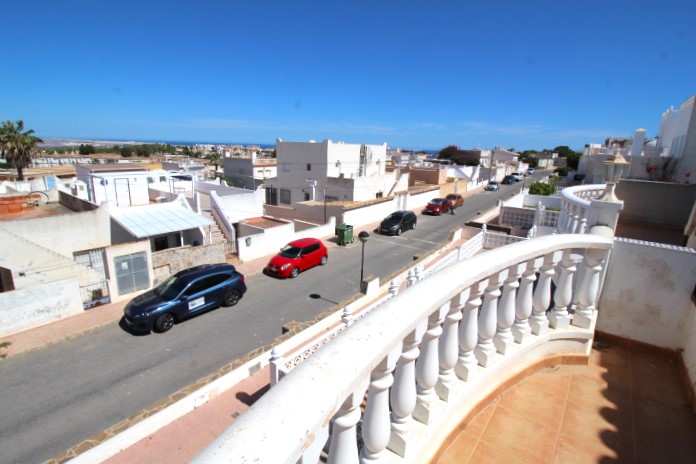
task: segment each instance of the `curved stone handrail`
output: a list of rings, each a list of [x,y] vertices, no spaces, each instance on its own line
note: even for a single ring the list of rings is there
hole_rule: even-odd
[[[584,234],[596,223],[598,214],[592,207],[592,200],[598,199],[603,193],[605,189],[605,185],[601,184],[593,184],[591,185],[583,185],[564,188],[561,192],[561,211],[558,223],[558,228],[561,233],[575,233]]]
[[[570,234],[546,236],[488,251],[444,269],[406,289],[351,326],[295,368],[214,441],[194,462],[316,462],[328,439],[328,462],[392,462],[402,456],[402,462],[422,462],[434,452],[450,430],[480,401],[511,376],[549,356],[588,355],[593,335],[598,294],[603,266],[612,243],[611,237]],[[363,413],[360,407],[367,389],[367,404]],[[571,317],[568,311],[572,301],[578,302]],[[361,441],[356,438],[359,424]],[[551,279],[557,286],[551,292]]]

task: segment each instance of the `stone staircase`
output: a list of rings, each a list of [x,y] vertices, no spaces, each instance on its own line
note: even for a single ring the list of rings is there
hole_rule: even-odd
[[[234,249],[234,245],[229,242],[223,233],[220,226],[215,218],[209,210],[202,210],[199,214],[208,219],[213,223],[210,227],[210,233],[209,244],[225,244],[227,248],[226,247],[226,252],[229,257]]]

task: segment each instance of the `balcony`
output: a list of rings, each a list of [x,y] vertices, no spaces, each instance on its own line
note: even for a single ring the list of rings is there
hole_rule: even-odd
[[[467,257],[428,273],[417,270],[408,274],[408,285],[390,285],[390,295],[369,311],[357,315],[346,311],[333,318],[340,328],[330,334],[328,329],[312,328],[315,346],[276,378],[280,380],[197,457],[194,462],[349,462],[401,463],[442,462],[692,462],[696,452],[696,420],[687,405],[696,383],[696,308],[690,299],[696,267],[696,250],[615,239],[611,228],[596,221],[615,223],[602,203],[596,213],[591,202],[561,222],[572,226],[576,233],[544,236],[503,246]]]

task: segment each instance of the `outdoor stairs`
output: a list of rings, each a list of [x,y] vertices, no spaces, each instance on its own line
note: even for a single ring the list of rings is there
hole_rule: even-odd
[[[202,216],[208,219],[212,222],[210,234],[210,240],[209,244],[217,244],[221,243],[228,244],[228,242],[214,216],[208,211],[202,210],[200,213]]]

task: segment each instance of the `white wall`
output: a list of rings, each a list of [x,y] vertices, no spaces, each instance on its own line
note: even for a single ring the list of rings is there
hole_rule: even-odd
[[[677,111],[671,108],[664,113],[662,117],[659,133],[659,147],[663,156],[680,156],[679,142],[680,138],[686,136],[691,118],[692,118],[694,107],[694,96],[691,96],[688,100],[683,103]],[[683,148],[683,143],[680,147]]]
[[[687,325],[693,306],[690,300],[696,274],[696,250],[624,239],[617,239],[612,250],[607,275],[599,304],[598,330],[661,347],[677,350],[683,348],[688,342],[694,345],[693,332],[689,333]]]
[[[83,312],[83,308],[78,281],[74,279],[67,279],[48,283],[25,289],[0,293],[0,337],[16,333],[31,328],[47,324],[71,315]]]
[[[229,193],[224,190],[212,191],[210,195],[211,204],[216,204],[227,220],[229,224],[233,224],[249,218],[263,216],[264,212],[265,193],[265,189],[258,189],[255,191],[247,191],[243,194],[224,194]]]

